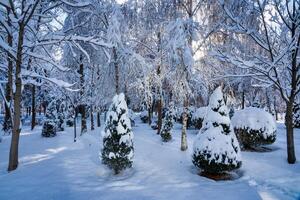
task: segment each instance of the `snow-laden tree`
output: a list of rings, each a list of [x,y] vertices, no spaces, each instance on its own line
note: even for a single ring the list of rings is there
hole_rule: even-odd
[[[245,37],[249,39],[247,43],[241,42],[238,49],[237,47],[219,51],[221,60],[226,61],[243,70],[242,76],[250,76],[254,78],[259,85],[272,86],[279,92],[286,106],[285,114],[285,118],[287,141],[287,157],[288,163],[292,164],[296,162],[293,125],[293,108],[296,96],[300,91],[299,82],[300,84],[300,62],[299,57],[300,31],[300,2],[295,0],[285,2],[277,0],[249,1],[243,1],[243,6],[236,6],[242,2],[233,0],[229,1],[219,0],[220,5],[223,9],[227,22],[222,24],[222,30],[229,31],[230,35],[240,40]],[[246,11],[241,13],[241,8]],[[256,21],[255,25],[252,21]]]
[[[242,164],[240,152],[240,147],[236,137],[231,126],[231,123],[228,114],[228,110],[224,100],[222,91],[221,87],[217,87],[210,97],[208,109],[207,114],[204,120],[204,125],[199,132],[194,142],[193,162],[195,166],[199,167],[205,172],[215,174],[221,173],[225,171],[228,171],[239,168]]]
[[[131,129],[131,123],[128,114],[128,110],[124,94],[122,93],[116,95],[113,99],[112,103],[107,113],[105,125],[105,133],[103,137],[103,148],[101,152],[102,162],[114,171],[115,175],[119,173],[124,169],[132,167],[133,158],[134,154],[133,141],[133,133]]]
[[[62,50],[61,43],[70,43],[75,44],[81,41],[88,43],[92,43],[96,47],[109,46],[99,38],[77,34],[78,35],[67,35],[60,30],[60,17],[64,11],[66,12],[70,7],[83,9],[91,3],[75,1],[70,2],[65,0],[51,1],[44,1],[36,0],[28,1],[22,0],[20,1],[1,1],[0,6],[1,16],[6,16],[0,18],[0,22],[1,30],[4,30],[4,37],[0,37],[0,47],[7,55],[7,62],[1,64],[2,68],[7,70],[7,91],[10,96],[10,102],[6,100],[7,95],[4,95],[3,89],[1,84],[1,95],[5,100],[7,111],[11,117],[12,127],[12,135],[8,171],[15,170],[18,165],[18,150],[19,136],[22,128],[20,123],[22,99],[22,87],[26,84],[35,85],[41,82],[45,82],[58,85],[64,87],[70,87],[71,85],[62,81],[52,77],[50,72],[55,71],[65,72],[69,70],[60,64],[57,54]],[[35,92],[32,89],[33,97]],[[11,70],[13,65],[15,70]]]
[[[171,130],[172,130],[174,122],[175,114],[174,106],[173,102],[170,102],[164,117],[163,121],[162,130],[160,136],[161,134],[162,141],[167,142],[171,140],[172,138]]]
[[[172,21],[168,24],[167,31],[169,39],[168,47],[170,54],[170,58],[172,61],[171,65],[175,68],[171,76],[172,80],[176,80],[173,85],[173,90],[174,96],[178,98],[183,102],[184,107],[183,114],[183,118],[182,116],[183,121],[181,143],[181,150],[185,151],[188,147],[187,144],[186,133],[188,116],[187,111],[188,113],[188,99],[190,93],[191,95],[191,90],[189,82],[192,72],[192,68],[194,63],[191,46],[191,39],[188,27],[190,26],[191,21],[180,19],[176,19],[178,20]]]

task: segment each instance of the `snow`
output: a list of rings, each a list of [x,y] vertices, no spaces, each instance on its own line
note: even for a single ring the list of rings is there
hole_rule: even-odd
[[[275,134],[276,130],[276,122],[274,118],[271,114],[267,112],[262,109],[254,107],[248,107],[242,110],[239,110],[235,112],[233,117],[232,118],[232,124],[235,128],[239,128],[244,129],[249,128],[253,130],[263,130],[262,136],[263,135],[266,140],[269,135],[271,135]]]
[[[283,199],[288,200],[299,199],[300,195],[300,162],[290,166],[286,161],[286,152],[285,129],[283,124],[278,124],[278,139],[271,146],[275,151],[266,153],[242,152],[243,164],[241,170],[242,178],[232,181],[225,181],[216,182],[198,175],[196,170],[191,161],[192,148],[185,152],[180,151],[180,138],[181,124],[175,124],[173,135],[173,140],[169,143],[162,143],[160,137],[146,124],[137,119],[137,126],[132,129],[135,134],[135,156],[132,170],[118,176],[113,176],[98,159],[98,154],[102,144],[99,139],[101,127],[80,137],[76,143],[73,142],[73,128],[66,128],[65,132],[60,132],[56,138],[44,138],[40,137],[41,127],[37,127],[34,131],[30,131],[30,127],[25,127],[22,131],[20,141],[20,165],[16,171],[10,173],[6,172],[7,163],[10,140],[10,136],[5,136],[0,146],[0,199],[6,200],[29,199],[33,200],[46,199],[56,200],[60,199],[69,200],[78,200],[82,199],[97,200],[101,199],[110,200],[126,199],[161,200],[182,200],[215,199]],[[187,130],[189,147],[195,138],[195,130]],[[300,147],[300,130],[295,128],[295,146]],[[300,155],[300,149],[296,147],[296,155]]]
[[[197,108],[195,112],[193,114],[193,119],[204,119],[207,114],[207,107],[199,107],[201,108]]]

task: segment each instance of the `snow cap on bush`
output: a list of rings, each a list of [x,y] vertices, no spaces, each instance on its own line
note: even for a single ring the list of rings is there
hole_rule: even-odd
[[[262,109],[254,107],[249,107],[242,110],[237,111],[232,118],[232,122],[234,129],[241,144],[245,148],[249,147],[253,147],[265,144],[270,144],[274,142],[276,138],[276,132],[277,128],[276,126],[276,122],[273,116],[268,112]]]
[[[236,111],[232,119],[232,124],[234,128],[243,128],[241,129],[249,128],[253,130],[258,130],[262,129],[264,130],[263,135],[266,139],[269,134],[273,134],[276,130],[277,129],[276,124],[276,122],[273,116],[269,113],[262,109],[254,107],[248,107],[244,109]]]

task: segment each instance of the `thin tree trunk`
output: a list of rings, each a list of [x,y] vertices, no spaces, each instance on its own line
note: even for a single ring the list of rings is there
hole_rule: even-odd
[[[184,104],[184,109],[182,118],[183,120],[182,126],[181,143],[181,150],[183,151],[187,150],[188,147],[187,142],[187,132],[186,134],[187,129],[187,125],[188,115],[187,116],[188,108],[188,101],[189,100],[185,99]]]
[[[246,108],[245,107],[245,92],[243,90],[242,95],[242,109]]]
[[[16,67],[15,76],[15,85],[14,104],[13,125],[13,129],[11,141],[10,151],[9,158],[8,171],[12,171],[16,169],[18,166],[18,152],[19,138],[21,130],[20,124],[21,116],[21,98],[22,88],[21,73],[22,59],[23,47],[24,27],[21,23],[19,26],[18,42],[17,53]]]
[[[288,163],[290,164],[294,164],[296,161],[295,150],[294,143],[293,120],[293,103],[288,102],[287,104],[285,120],[287,136],[287,149]]]
[[[90,121],[91,119],[91,130],[94,130],[94,117],[93,112],[93,108],[91,105]]]
[[[274,109],[276,122],[278,119],[278,113],[276,101],[276,97],[274,97]]]
[[[74,122],[74,142],[76,142],[77,133],[76,132],[76,115],[75,113]]]
[[[120,90],[119,85],[119,72],[118,59],[117,52],[115,47],[113,47],[113,56],[114,60],[115,74],[115,86],[116,94],[119,94]]]
[[[87,128],[86,117],[86,112],[85,105],[82,105],[81,114],[81,135],[86,132],[87,132]]]
[[[6,96],[7,105],[5,102],[5,115],[3,125],[3,130],[10,133],[12,128],[12,118],[10,109],[9,105],[12,99],[12,94],[13,76],[13,61],[11,56],[8,52],[7,56],[8,68],[7,75],[8,81],[6,85],[6,91],[5,98]],[[10,47],[12,46],[13,38],[11,34],[8,34],[7,38],[7,42]],[[7,22],[8,27],[11,27],[11,23],[10,18],[9,16]],[[10,14],[10,10],[8,7],[7,10],[8,15]]]
[[[36,90],[36,86],[34,85],[32,85],[32,110],[31,108],[32,115],[31,126],[31,130],[33,130],[36,124],[36,109],[35,100],[36,96],[35,98],[36,94],[35,96]]]
[[[100,112],[100,111],[98,111],[97,114],[97,127],[101,127],[101,122],[100,115],[101,117]]]
[[[158,114],[158,120],[157,125],[158,127],[157,134],[160,134],[161,129],[162,125],[162,109],[163,105],[162,105],[163,103],[161,97],[158,101],[158,106],[157,110]]]
[[[148,109],[148,123],[150,126],[152,122],[152,118],[151,109]]]
[[[86,107],[83,101],[80,106],[81,114],[81,135],[86,132],[87,132],[86,115]],[[84,96],[84,68],[83,59],[84,58],[80,57],[80,62],[81,62],[79,67],[80,81],[80,87],[81,87],[80,91],[80,95],[83,100]]]

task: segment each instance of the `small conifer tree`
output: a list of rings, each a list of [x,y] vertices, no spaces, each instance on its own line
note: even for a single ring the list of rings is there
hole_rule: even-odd
[[[107,114],[106,118],[105,129],[105,134],[103,138],[103,148],[101,153],[102,161],[103,163],[113,170],[115,174],[120,173],[124,169],[132,167],[132,161],[134,153],[133,143],[132,138],[133,140],[133,134],[131,128],[131,124],[130,120],[128,116],[128,110],[124,95],[123,93],[115,96]]]
[[[171,102],[168,109],[166,113],[163,121],[163,125],[161,133],[162,141],[167,142],[171,140],[172,139],[171,130],[173,127],[174,120],[175,116],[174,106],[172,102]]]
[[[194,144],[193,160],[194,165],[202,169],[205,173],[217,174],[239,168],[241,165],[240,149],[239,144],[235,135],[231,127],[227,106],[226,106],[224,101],[222,92],[221,87],[218,87],[212,94],[210,98],[208,112],[204,120],[204,125],[198,134]]]

